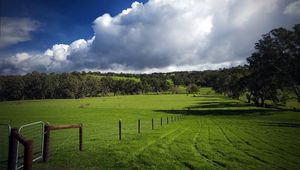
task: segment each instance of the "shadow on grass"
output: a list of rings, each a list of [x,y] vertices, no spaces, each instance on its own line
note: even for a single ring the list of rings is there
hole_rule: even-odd
[[[204,98],[202,97],[208,98],[219,99],[223,99],[227,97],[225,97],[220,95],[212,94],[209,95],[205,94],[201,94],[199,95],[194,95],[196,96],[191,95],[192,97],[196,97],[197,99],[197,97]]]
[[[247,103],[235,102],[229,101],[227,102],[201,102],[197,104],[199,105],[194,105],[187,108],[193,109],[202,108],[218,108],[235,107],[249,107],[254,105]]]
[[[247,110],[243,109],[228,110],[226,109],[219,109],[211,110],[213,109],[197,110],[187,110],[184,109],[180,110],[153,110],[157,112],[162,112],[170,114],[178,114],[197,115],[250,115],[254,114],[265,115],[270,115],[272,111],[273,112],[277,110],[261,109],[251,109]]]
[[[193,105],[180,110],[155,110],[153,111],[160,112],[171,114],[178,114],[197,115],[269,115],[282,111],[296,111],[291,109],[270,108],[262,108],[256,107],[252,104],[242,102],[234,101],[206,101],[202,102],[200,102],[196,105]]]
[[[261,125],[264,126],[272,126],[283,127],[287,127],[300,128],[300,123],[296,123],[282,122],[262,122]]]

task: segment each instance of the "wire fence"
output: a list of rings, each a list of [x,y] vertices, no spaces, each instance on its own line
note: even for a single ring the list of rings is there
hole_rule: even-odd
[[[64,154],[73,152],[78,151],[78,129],[67,129],[63,131],[65,132],[59,131],[51,131],[50,141],[49,152],[49,157],[52,158],[61,153],[62,150],[64,153]]]
[[[19,128],[18,133],[26,139],[34,141],[32,148],[33,157],[32,158],[33,162],[43,158],[45,158],[45,153],[51,157],[54,160],[57,154],[67,156],[79,150],[78,148],[73,146],[78,146],[78,127],[79,129],[79,142],[80,150],[82,150],[82,124],[64,125],[54,125],[44,124],[44,122],[35,122],[30,124],[24,125]],[[108,140],[110,141],[119,139],[122,140],[124,135],[126,141],[137,138],[137,134],[146,134],[157,133],[156,129],[158,130],[167,125],[172,124],[182,119],[184,115],[169,115],[163,117],[153,116],[153,118],[141,119],[132,118],[117,122],[113,125],[107,127],[107,122],[103,124],[95,123],[89,123],[85,124],[85,133],[87,141],[87,144],[97,140],[104,143]],[[0,169],[6,169],[8,160],[9,136],[11,130],[9,124],[0,124]],[[16,167],[19,169],[23,167],[24,159],[24,146],[19,143],[17,145]],[[45,137],[48,133],[45,127],[50,127],[51,131],[51,136],[49,130],[50,140],[50,145],[44,143]],[[59,129],[65,129],[64,132],[55,131]],[[42,160],[46,162],[48,158]],[[46,145],[48,149],[44,149]]]

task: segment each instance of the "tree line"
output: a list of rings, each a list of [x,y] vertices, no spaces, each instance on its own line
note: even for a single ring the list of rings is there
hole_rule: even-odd
[[[240,66],[225,69],[200,71],[188,71],[164,73],[140,74],[109,73],[93,72],[81,72],[63,73],[59,74],[53,73],[48,74],[35,72],[21,76],[0,76],[0,100],[41,99],[68,98],[78,98],[87,97],[104,96],[109,94],[118,95],[145,94],[151,92],[159,93],[163,92],[178,93],[178,86],[185,86],[188,93],[194,93],[199,90],[199,86],[206,87],[211,87],[217,92],[237,99],[243,95],[247,97],[248,102],[252,102],[258,106],[265,106],[265,101],[270,99],[274,103],[285,103],[288,97],[287,92],[292,91],[300,102],[300,41],[300,24],[297,24],[290,30],[283,28],[272,29],[269,33],[263,35],[261,39],[255,44],[255,51],[247,59],[247,64]],[[116,79],[116,77],[121,77],[125,79]]]
[[[36,72],[32,72],[23,76],[18,75],[16,76],[0,76],[0,100],[10,100],[33,99],[49,99],[72,98],[95,97],[108,95],[110,92],[114,95],[128,95],[152,92],[161,92],[166,91],[170,88],[170,84],[159,76],[144,76],[140,78],[140,81],[136,81],[131,79],[114,79],[114,76],[109,76],[101,77],[94,74],[89,74],[82,72],[77,72],[57,74],[53,73],[49,74]]]

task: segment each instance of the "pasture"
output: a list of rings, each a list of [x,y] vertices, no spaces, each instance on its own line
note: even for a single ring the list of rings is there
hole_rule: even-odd
[[[196,97],[184,94],[174,95],[148,95],[116,96],[78,99],[42,100],[0,102],[0,124],[9,122],[15,127],[35,121],[42,121],[54,124],[83,123],[84,127],[83,132],[84,137],[83,152],[78,151],[78,129],[64,130],[51,133],[50,156],[48,163],[34,163],[33,169],[299,169],[300,165],[300,112],[288,108],[284,109],[258,108],[238,100],[233,100],[211,93],[208,89],[204,89],[201,95]],[[122,119],[123,140],[118,141],[118,119]],[[184,119],[171,122],[170,117],[180,114],[187,114]],[[137,133],[137,119],[141,119],[141,134]],[[151,130],[151,118],[154,119],[155,129]],[[163,118],[163,126],[159,125],[161,117]],[[169,116],[169,125],[165,120]]]

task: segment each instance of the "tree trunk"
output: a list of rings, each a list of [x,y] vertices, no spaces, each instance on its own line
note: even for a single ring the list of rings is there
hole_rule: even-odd
[[[295,83],[293,86],[293,89],[297,97],[297,101],[300,102],[300,91],[297,85]]]
[[[261,97],[261,102],[260,106],[263,107],[264,107],[265,103],[264,97]]]
[[[255,97],[254,96],[253,101],[255,105],[255,106],[259,107],[260,103],[259,105],[259,97]]]
[[[247,102],[247,103],[251,103],[251,99],[252,95],[250,94],[246,94]]]

